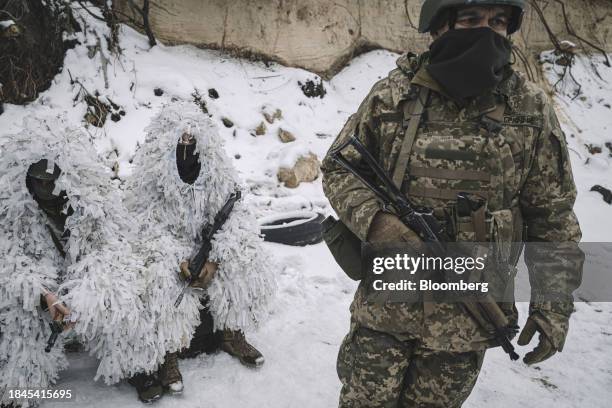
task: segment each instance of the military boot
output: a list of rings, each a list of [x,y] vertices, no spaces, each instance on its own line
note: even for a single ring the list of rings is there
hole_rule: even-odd
[[[127,381],[136,388],[139,398],[142,402],[147,403],[151,403],[161,398],[163,394],[163,390],[161,385],[155,374],[149,374],[139,373],[134,376]]]
[[[257,349],[247,342],[244,333],[239,330],[235,331],[227,329],[223,331],[223,340],[221,346],[222,350],[233,356],[238,358],[242,364],[252,367],[257,367],[262,366],[265,360],[262,354]]]
[[[64,334],[64,350],[71,353],[82,352],[85,350],[85,346],[81,343],[74,330],[70,330],[67,334]]]
[[[183,389],[182,376],[179,370],[178,361],[178,353],[167,353],[164,362],[160,367],[158,373],[158,377],[163,388],[171,393],[180,393]]]

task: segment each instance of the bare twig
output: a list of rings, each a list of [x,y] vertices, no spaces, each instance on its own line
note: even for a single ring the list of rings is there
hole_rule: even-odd
[[[165,12],[171,16],[177,16],[177,14],[176,13],[172,13],[170,10],[165,7],[164,7],[157,3],[153,2],[152,1],[151,6],[159,9]]]
[[[134,25],[135,26],[140,29],[144,29],[144,27],[141,22],[137,20],[132,16],[127,14],[116,8],[113,8],[113,13],[118,16],[120,16],[126,19],[129,23]]]
[[[149,19],[150,1],[148,0],[144,0],[142,11],[143,24],[151,47],[155,46],[157,43],[153,33],[150,26]]]
[[[404,0],[404,4],[405,14],[407,18],[409,26],[415,30],[419,31],[418,30],[418,29],[413,23],[411,19],[411,18],[408,7],[408,1],[410,0]]]
[[[535,11],[544,27],[548,35],[550,40],[553,44],[554,48],[559,51],[562,51],[560,44],[556,36],[552,31],[544,15],[542,10],[539,5],[535,0],[530,0],[530,4]]]
[[[581,85],[571,73],[571,69],[575,56],[571,51],[566,48],[562,47],[557,35],[551,29],[545,17],[542,9],[539,5],[536,0],[530,0],[530,4],[535,11],[544,27],[547,33],[549,38],[555,49],[555,54],[562,56],[558,59],[564,59],[563,67],[563,71],[558,80],[553,85],[553,89],[558,90],[557,86],[562,82],[568,73],[570,77],[575,83],[579,87],[573,97],[576,98],[580,93],[581,89]]]
[[[512,49],[516,56],[519,58],[523,65],[528,78],[530,81],[534,81],[535,77],[530,63],[528,59],[524,54],[519,47],[513,45]]]
[[[109,61],[108,59],[104,54],[101,40],[97,33],[96,32],[97,41],[96,45],[97,51],[100,55],[101,65],[105,87],[107,90],[109,88],[108,75],[108,65]]]
[[[568,17],[566,11],[565,5],[563,1],[559,0],[554,0],[556,3],[560,4],[563,16],[566,29],[569,34],[577,39],[582,42],[588,45],[592,48],[600,52],[604,56],[605,60],[604,64],[609,67],[611,67],[611,63],[605,50],[584,38],[580,36],[576,33],[571,25]]]
[[[106,22],[106,21],[103,17],[99,16],[94,13],[86,6],[80,0],[76,0],[76,1],[81,7],[84,10],[91,16],[96,19],[100,21]]]
[[[150,26],[149,16],[150,6],[150,0],[143,0],[143,4],[142,8],[138,7],[134,2],[134,0],[128,0],[128,3],[132,10],[137,11],[140,15],[142,19],[142,24],[145,32],[149,40],[150,47],[156,46],[157,42]]]

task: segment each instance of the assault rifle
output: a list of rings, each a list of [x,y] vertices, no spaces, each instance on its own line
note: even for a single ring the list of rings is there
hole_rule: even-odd
[[[332,159],[356,177],[382,201],[385,207],[391,207],[403,223],[417,234],[427,245],[433,256],[442,257],[447,253],[445,242],[449,239],[442,225],[438,222],[430,208],[413,206],[409,199],[401,192],[378,162],[360,141],[353,134],[347,141],[332,150],[330,154]],[[512,360],[517,360],[519,357],[509,339],[510,335],[515,334],[519,328],[510,325],[508,320],[498,304],[488,294],[476,301],[461,301],[468,310],[484,328],[492,327],[495,338]],[[372,173],[384,187],[371,180],[363,174],[340,153],[349,146],[353,147],[360,155],[368,171]]]
[[[212,246],[212,241],[213,237],[221,228],[228,218],[234,206],[235,202],[241,198],[241,190],[236,190],[228,199],[221,209],[216,215],[212,224],[206,223],[202,232],[202,244],[199,250],[193,259],[188,263],[189,275],[185,280],[184,286],[174,304],[175,308],[179,306],[183,298],[186,291],[192,282],[197,279],[208,259]]]
[[[60,333],[61,334],[62,333],[64,329],[64,325],[62,321],[58,321],[54,320],[50,323],[49,323],[51,331],[51,335],[47,341],[47,345],[45,349],[45,352],[49,353],[55,344]]]

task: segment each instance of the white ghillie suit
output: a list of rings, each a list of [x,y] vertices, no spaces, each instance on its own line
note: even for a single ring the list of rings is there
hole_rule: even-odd
[[[131,228],[117,188],[112,184],[110,172],[104,168],[87,135],[55,118],[25,121],[22,133],[2,137],[0,143],[0,291],[0,400],[6,403],[6,387],[28,388],[37,387],[46,388],[57,379],[59,371],[67,366],[60,339],[49,354],[44,351],[50,331],[46,314],[40,307],[40,295],[44,288],[62,293],[61,297],[72,310],[72,319],[77,321],[74,329],[87,348],[100,360],[96,378],[102,377],[109,384],[141,371],[154,369],[150,360],[155,356],[155,350],[146,339],[151,333],[152,323],[141,297],[144,290],[144,280],[141,274],[142,267],[137,263],[125,234]],[[60,167],[62,173],[56,183],[55,194],[66,190],[68,200],[65,209],[69,206],[75,211],[66,221],[65,227],[71,233],[64,247],[67,256],[62,259],[45,225],[49,222],[25,186],[28,166],[42,159],[52,161]]]
[[[194,256],[201,242],[201,231],[206,222],[213,222],[214,217],[238,186],[239,180],[237,174],[225,152],[217,130],[212,121],[192,104],[178,103],[164,108],[146,129],[146,140],[137,152],[133,161],[133,173],[126,187],[127,206],[141,227],[140,249],[145,252],[142,259],[148,259],[149,300],[159,317],[157,333],[170,352],[188,345],[199,320],[198,308],[201,291],[189,289],[178,309],[173,304],[183,285],[178,277],[179,263]],[[270,256],[263,247],[257,222],[245,202],[243,189],[243,198],[237,202],[221,230],[214,236],[209,259],[220,265],[206,292],[209,298],[209,307],[216,329],[251,329],[267,314],[267,306],[275,289],[274,272]],[[201,168],[196,180],[192,185],[182,182],[177,169],[176,154],[178,140],[185,131],[195,137]]]

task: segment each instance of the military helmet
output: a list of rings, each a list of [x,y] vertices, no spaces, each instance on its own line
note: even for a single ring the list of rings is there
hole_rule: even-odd
[[[40,180],[57,180],[61,172],[60,168],[53,162],[50,163],[53,167],[53,173],[49,172],[48,169],[50,167],[47,159],[43,159],[33,164],[28,168],[27,175],[32,178]]]
[[[525,7],[525,0],[425,0],[422,6],[420,14],[418,32],[423,33],[431,31],[432,23],[436,23],[436,18],[444,11],[455,7],[464,6],[496,5],[505,6],[511,6],[513,9],[513,14],[506,33],[511,34],[517,31],[520,27],[522,21],[523,11]]]

